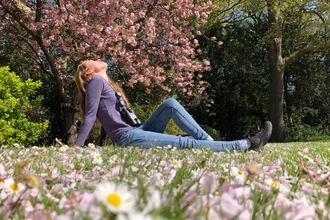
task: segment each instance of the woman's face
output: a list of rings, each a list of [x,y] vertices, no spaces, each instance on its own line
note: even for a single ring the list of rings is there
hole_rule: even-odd
[[[100,60],[87,60],[87,64],[88,70],[94,74],[98,74],[106,71],[108,67],[107,63]]]

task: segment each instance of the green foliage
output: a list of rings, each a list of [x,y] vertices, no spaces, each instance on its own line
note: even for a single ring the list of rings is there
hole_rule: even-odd
[[[306,141],[328,140],[330,138],[324,132],[321,126],[298,125],[297,125],[296,126],[290,127],[286,127],[284,131],[285,136],[285,140],[289,142],[294,141],[296,142],[297,141],[301,142]]]
[[[252,24],[242,22],[234,24],[229,28],[221,28],[221,23],[215,24],[205,31],[207,36],[214,36],[225,43],[221,46],[203,37],[202,36],[199,42],[202,48],[206,48],[208,52],[206,55],[210,61],[212,68],[209,72],[203,74],[203,80],[207,81],[209,85],[207,92],[214,102],[209,105],[203,103],[199,107],[188,109],[199,123],[207,124],[208,126],[220,131],[223,140],[230,140],[240,138],[251,132],[256,130],[255,126],[266,120],[268,113],[268,80],[269,76],[267,70],[268,69],[266,60],[267,54],[263,46],[264,42],[262,36],[267,30],[265,21],[257,20]]]
[[[19,143],[27,144],[32,143],[38,140],[39,136],[48,126],[48,121],[36,122],[31,121],[29,116],[34,115],[37,110],[41,107],[42,96],[35,96],[36,90],[41,86],[41,82],[39,81],[34,82],[30,79],[23,81],[6,67],[2,67],[0,70],[0,144],[8,144]]]

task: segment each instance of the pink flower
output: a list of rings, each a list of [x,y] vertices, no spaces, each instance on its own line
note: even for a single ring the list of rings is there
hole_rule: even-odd
[[[307,173],[308,178],[311,179],[315,179],[317,176],[316,172],[315,172],[308,167],[307,166],[304,162],[300,162],[300,166],[305,173]]]

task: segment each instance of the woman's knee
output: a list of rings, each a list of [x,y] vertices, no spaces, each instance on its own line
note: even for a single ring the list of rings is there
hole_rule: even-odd
[[[178,104],[178,101],[176,99],[172,98],[169,98],[167,99],[162,103],[167,106],[172,107]]]

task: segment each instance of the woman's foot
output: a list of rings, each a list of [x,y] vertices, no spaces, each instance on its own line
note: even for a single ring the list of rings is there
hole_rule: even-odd
[[[261,151],[263,150],[265,145],[267,144],[270,137],[272,133],[272,124],[270,121],[266,121],[263,125],[260,131],[253,136],[248,136],[248,140],[249,139],[251,143],[251,148],[250,146],[249,150],[259,151]]]

